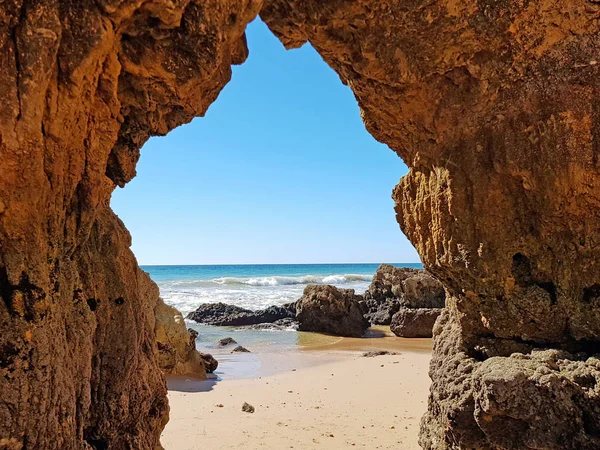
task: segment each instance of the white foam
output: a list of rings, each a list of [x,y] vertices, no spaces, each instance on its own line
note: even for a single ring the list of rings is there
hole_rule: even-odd
[[[165,287],[169,286],[190,287],[198,287],[214,285],[234,285],[257,286],[276,286],[295,285],[318,284],[334,284],[338,285],[356,282],[372,280],[372,275],[350,274],[336,274],[327,276],[306,275],[300,276],[280,276],[258,277],[247,278],[237,277],[224,277],[207,280],[191,280],[162,283]]]
[[[165,302],[178,308],[184,315],[194,310],[202,303],[215,303],[222,302],[253,310],[265,308],[272,305],[279,305],[295,301],[302,296],[303,290],[307,284],[330,284],[340,287],[353,289],[360,295],[368,288],[372,275],[348,274],[324,276],[307,275],[299,276],[280,276],[241,278],[230,277],[205,280],[170,282],[159,283],[161,294]]]

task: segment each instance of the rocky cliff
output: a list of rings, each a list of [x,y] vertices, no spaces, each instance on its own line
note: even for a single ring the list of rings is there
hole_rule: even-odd
[[[156,360],[155,320],[156,286],[137,267],[128,232],[109,207],[110,193],[134,177],[140,146],[152,135],[159,135],[204,113],[230,78],[231,64],[243,62],[247,54],[244,36],[245,25],[258,13],[260,1],[186,0],[130,1],[6,0],[0,10],[0,216],[0,448],[23,449],[155,449],[168,415],[165,383]]]
[[[398,223],[417,249],[427,269],[442,281],[449,295],[446,311],[437,323],[429,409],[422,426],[421,445],[426,448],[533,448],[590,449],[599,447],[596,351],[600,335],[600,230],[598,64],[600,3],[587,0],[436,0],[430,1],[318,0],[96,0],[6,0],[0,10],[0,101],[0,390],[0,445],[16,449],[154,448],[167,417],[165,386],[155,359],[154,296],[146,294],[152,283],[138,270],[124,226],[108,207],[112,190],[132,179],[142,143],[204,113],[230,77],[230,65],[245,60],[244,27],[258,12],[288,49],[310,42],[356,96],[368,131],[400,155],[411,169],[394,191]],[[530,354],[535,347],[555,349],[557,353]],[[517,386],[522,395],[515,397],[502,387]]]
[[[433,381],[428,413],[423,422],[420,444],[427,449],[458,448],[497,449],[501,448],[560,449],[600,448],[596,426],[600,404],[595,383],[598,373],[592,354],[598,350],[600,337],[599,203],[600,195],[598,85],[600,65],[598,61],[600,4],[588,0],[498,1],[314,1],[267,0],[260,15],[289,49],[309,41],[356,95],[368,131],[400,155],[411,169],[393,192],[399,224],[418,251],[426,268],[443,282],[449,294],[447,313],[437,328],[431,374]],[[550,383],[541,375],[547,364],[533,357],[525,364],[509,357],[514,352],[529,353],[535,347],[569,350],[562,354],[560,367],[577,367],[588,375],[580,379],[558,370]],[[544,410],[556,393],[553,383],[568,383],[572,401],[557,415]],[[493,400],[493,393],[504,381],[495,374],[493,382],[485,372],[493,369],[495,373],[506,372],[506,383],[519,383],[522,395]],[[565,432],[560,442],[543,433],[554,428]],[[519,408],[527,408],[528,414],[515,414]]]

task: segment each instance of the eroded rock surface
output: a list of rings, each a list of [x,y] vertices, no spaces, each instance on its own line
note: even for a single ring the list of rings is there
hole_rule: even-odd
[[[364,295],[364,299],[361,304],[366,317],[373,325],[389,325],[392,321],[392,317],[402,308],[443,308],[445,303],[445,292],[442,284],[428,273],[422,269],[402,268],[395,267],[388,264],[382,264],[377,270],[369,287]]]
[[[0,441],[21,449],[155,449],[168,415],[165,381],[156,359],[155,312],[159,294],[154,284],[139,269],[130,248],[131,237],[109,206],[111,192],[134,177],[140,146],[152,135],[160,135],[204,113],[230,78],[232,63],[241,63],[247,55],[244,34],[245,25],[257,15],[261,1],[183,0],[77,2],[66,0],[7,0],[0,6],[0,162]]]
[[[279,306],[274,304],[266,309],[254,311],[233,305],[218,302],[220,303],[204,304],[200,305],[195,311],[191,312],[187,315],[188,319],[201,323],[219,326],[244,326],[260,324],[274,323],[280,320],[294,318],[296,312],[294,303]]]
[[[390,324],[390,328],[393,333],[400,337],[411,338],[428,338],[432,337],[433,329],[436,320],[439,316],[442,310],[439,308],[408,308],[402,307],[393,317]]]
[[[160,298],[155,309],[155,315],[156,319],[155,328],[158,352],[158,362],[159,366],[166,374],[175,375],[193,375],[198,378],[206,378],[206,371],[201,354],[197,351],[195,341],[197,333],[192,330],[186,329],[185,321],[182,314],[175,308],[164,303]]]
[[[514,351],[528,353],[538,346],[591,354],[600,342],[600,246],[600,180],[599,157],[600,117],[597,104],[600,65],[598,61],[600,4],[588,0],[523,2],[510,0],[498,2],[476,0],[419,2],[266,0],[260,15],[288,49],[310,42],[356,95],[367,130],[398,153],[411,169],[393,192],[398,222],[419,253],[426,269],[441,281],[449,294],[447,311],[435,337],[430,404],[421,432],[421,445],[428,449],[470,449],[523,448],[524,442],[512,428],[506,430],[503,445],[490,429],[476,420],[473,374],[488,357],[509,358]],[[548,446],[548,440],[527,440],[529,449],[565,448],[576,449],[596,438],[595,428],[579,426],[579,414],[564,415],[560,430],[571,429],[573,439]],[[542,407],[553,395],[550,389],[523,390],[523,401]],[[496,404],[495,415],[508,417],[513,404]],[[593,411],[600,406],[595,396],[582,396]],[[525,377],[526,367],[514,366]]]
[[[446,308],[436,325],[429,410],[423,421],[420,444],[426,449],[495,448],[566,449],[596,448],[598,397],[590,388],[595,374],[593,354],[600,339],[600,198],[598,85],[600,66],[598,62],[600,3],[586,0],[501,1],[247,0],[111,1],[9,0],[0,9],[0,101],[0,386],[0,440],[14,447],[44,449],[155,448],[167,417],[166,387],[157,363],[154,312],[158,297],[153,283],[137,268],[126,229],[109,208],[110,192],[132,179],[142,143],[204,113],[230,77],[230,65],[245,60],[244,27],[258,12],[288,49],[310,42],[356,95],[367,130],[401,156],[410,169],[393,194],[399,224],[417,249],[427,270],[441,280],[449,295]],[[510,358],[513,352],[530,353],[537,347],[560,349],[578,357],[561,356],[563,371],[544,374],[547,360]],[[523,393],[520,402],[505,393],[501,402],[493,402],[488,390],[511,385]],[[536,434],[532,416],[550,431],[546,437]],[[561,396],[556,383],[564,383],[569,397]],[[566,440],[552,433],[551,425],[571,438]],[[576,382],[574,372],[587,374]],[[546,413],[560,414],[560,423]]]
[[[307,285],[302,296],[296,303],[296,319],[299,324],[299,331],[310,331],[350,337],[361,337],[369,326],[369,322],[364,317],[359,302],[363,298],[355,293],[353,289],[341,289],[328,285]]]

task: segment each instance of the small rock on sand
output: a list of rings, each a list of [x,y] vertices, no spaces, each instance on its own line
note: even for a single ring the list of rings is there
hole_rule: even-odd
[[[385,355],[398,355],[398,353],[390,351],[385,351],[382,350],[378,351],[372,351],[363,353],[362,357],[373,357]]]
[[[242,406],[242,411],[245,412],[249,413],[253,413],[255,412],[255,408],[251,405],[246,402],[244,402]]]

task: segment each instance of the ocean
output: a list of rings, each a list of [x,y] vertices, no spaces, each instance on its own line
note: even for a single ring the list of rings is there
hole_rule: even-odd
[[[291,302],[300,298],[307,284],[330,284],[341,288],[354,289],[357,294],[364,294],[380,264],[278,264],[274,265],[193,265],[171,266],[141,266],[159,286],[161,296],[166,303],[175,307],[185,316],[201,304],[222,302],[253,310]],[[199,351],[211,353],[219,360],[219,376],[226,375],[230,378],[248,377],[257,372],[264,363],[258,355],[262,353],[282,353],[308,348],[312,345],[320,345],[329,338],[295,331],[250,330],[237,327],[214,327],[185,320],[189,326],[200,333],[196,343]],[[233,337],[238,343],[250,349],[254,353],[246,354],[230,354],[230,349],[223,349],[216,346],[217,340],[228,336]],[[423,268],[421,264],[406,263],[392,263],[399,267]]]

